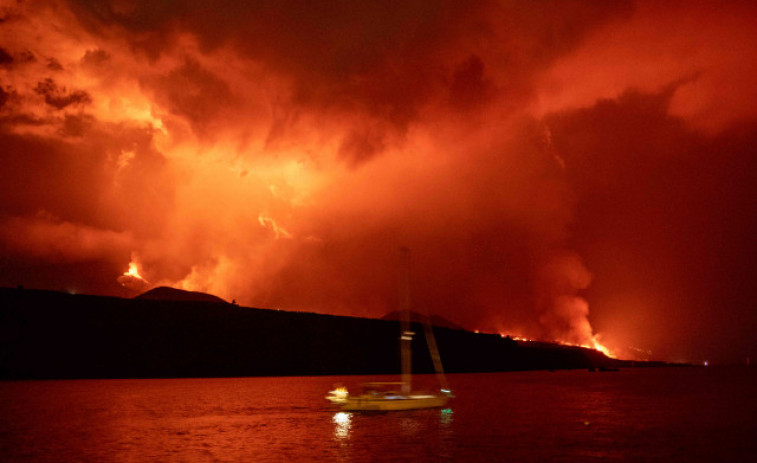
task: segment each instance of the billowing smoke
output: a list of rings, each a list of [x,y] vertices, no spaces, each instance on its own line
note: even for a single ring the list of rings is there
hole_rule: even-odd
[[[595,346],[598,331],[611,347],[639,346],[670,356],[693,351],[673,348],[714,325],[712,316],[702,316],[684,330],[674,324],[688,308],[699,314],[729,288],[725,281],[710,293],[703,289],[713,275],[689,263],[730,256],[736,267],[748,265],[749,233],[755,222],[722,206],[749,209],[755,164],[748,150],[755,138],[755,8],[748,5],[660,5],[655,2],[427,2],[252,2],[98,2],[44,0],[7,4],[0,9],[0,142],[3,152],[0,203],[0,284],[53,287],[79,285],[83,291],[129,296],[156,284],[209,292],[245,305],[375,317],[395,309],[400,245],[413,253],[412,303],[474,330],[506,332]],[[707,232],[685,234],[695,228],[727,233],[742,251],[720,246]],[[727,179],[731,190],[716,188]]]
[[[593,330],[588,320],[589,310],[587,301],[578,295],[578,291],[585,289],[589,286],[592,277],[588,270],[583,265],[579,257],[574,254],[555,255],[542,269],[544,281],[545,295],[547,299],[540,320],[551,332],[552,337],[570,343],[580,345],[591,345],[593,341]]]

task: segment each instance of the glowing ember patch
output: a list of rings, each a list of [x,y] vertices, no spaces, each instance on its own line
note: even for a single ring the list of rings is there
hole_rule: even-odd
[[[128,270],[118,277],[117,281],[123,286],[138,291],[143,290],[151,284],[140,274],[140,265],[133,255],[129,265]]]
[[[138,266],[135,262],[130,262],[128,271],[124,273],[124,276],[129,276],[140,279],[140,280],[145,281],[147,281],[140,275],[139,271]]]
[[[612,358],[616,358],[614,354],[605,346],[601,344],[596,338],[592,340],[593,345],[588,347],[596,350],[601,352],[607,356]]]
[[[609,348],[602,344],[597,340],[596,336],[592,337],[592,338],[590,343],[577,344],[563,341],[558,341],[559,343],[564,345],[581,347],[598,351],[610,358],[618,358]]]

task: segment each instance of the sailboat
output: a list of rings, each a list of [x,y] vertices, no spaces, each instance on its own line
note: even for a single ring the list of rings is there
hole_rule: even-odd
[[[420,392],[412,390],[411,342],[414,334],[410,329],[409,290],[409,250],[401,247],[401,253],[403,264],[403,273],[400,301],[401,322],[400,326],[401,330],[400,340],[402,373],[400,382],[371,382],[362,384],[362,393],[352,395],[345,387],[338,387],[328,393],[326,397],[331,403],[346,411],[388,411],[421,409],[443,407],[453,396],[447,384],[437,346],[430,323],[427,316],[424,325],[424,329],[426,338],[440,386],[439,392]]]

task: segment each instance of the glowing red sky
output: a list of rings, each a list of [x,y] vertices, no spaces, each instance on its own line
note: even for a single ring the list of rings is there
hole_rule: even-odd
[[[129,297],[156,284],[209,292],[244,305],[376,317],[396,308],[399,245],[413,249],[412,303],[472,329],[583,343],[596,336],[623,357],[695,361],[738,361],[757,356],[757,59],[757,6],[750,2],[445,2],[175,1],[1,1],[0,13],[0,284]],[[131,262],[146,281],[123,276]]]

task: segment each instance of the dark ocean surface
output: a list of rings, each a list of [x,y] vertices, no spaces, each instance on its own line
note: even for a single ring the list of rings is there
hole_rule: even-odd
[[[445,409],[363,414],[338,412],[331,408],[323,396],[338,382],[351,387],[365,380],[394,380],[390,377],[310,377],[193,379],[36,381],[0,382],[0,462],[140,462],[145,461],[210,462],[255,462],[304,461],[369,462],[373,461],[452,462],[628,462],[757,461],[757,368],[643,368],[609,372],[568,371],[467,374],[448,375],[455,397]],[[418,378],[419,382],[431,382],[432,376]]]

